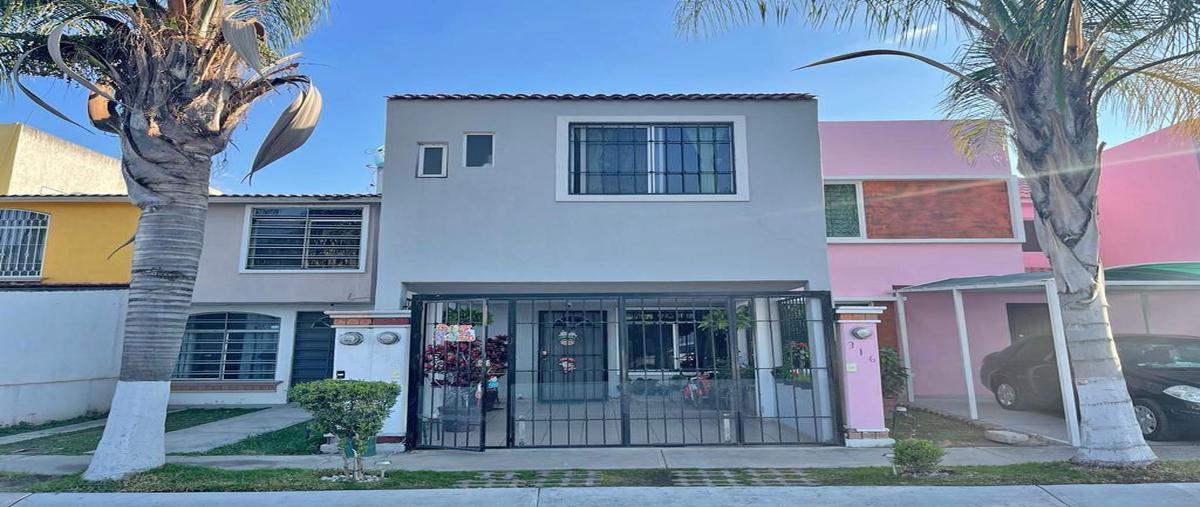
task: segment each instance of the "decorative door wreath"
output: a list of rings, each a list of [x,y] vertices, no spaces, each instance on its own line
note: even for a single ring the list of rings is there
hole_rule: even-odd
[[[576,368],[576,360],[571,357],[563,357],[558,360],[558,364],[564,373],[569,373],[573,372]]]
[[[574,331],[570,331],[562,330],[558,335],[559,343],[564,346],[571,346],[575,344],[577,340],[578,336]]]

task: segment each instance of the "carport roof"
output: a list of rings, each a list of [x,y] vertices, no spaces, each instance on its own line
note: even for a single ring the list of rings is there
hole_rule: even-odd
[[[1113,285],[1169,284],[1174,285],[1200,285],[1200,262],[1175,262],[1137,265],[1109,268],[1105,270],[1105,280]],[[1029,287],[1040,286],[1053,279],[1053,274],[1049,272],[1025,272],[999,275],[953,278],[911,286],[896,291],[901,293],[912,292],[929,292],[953,290]]]

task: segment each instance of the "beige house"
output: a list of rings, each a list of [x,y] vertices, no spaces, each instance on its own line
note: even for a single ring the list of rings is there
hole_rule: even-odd
[[[94,194],[124,194],[126,190],[121,173],[119,160],[76,144],[21,123],[0,124],[0,195],[36,195],[81,193]]]

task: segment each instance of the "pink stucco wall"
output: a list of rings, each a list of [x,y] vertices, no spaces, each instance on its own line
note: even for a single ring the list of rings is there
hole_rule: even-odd
[[[974,163],[970,163],[956,150],[950,131],[955,122],[936,120],[913,120],[909,121],[853,121],[820,123],[822,173],[827,177],[891,176],[940,175],[971,175],[1004,176],[1011,174],[1011,169],[1004,146],[996,144],[980,148],[975,154]]]
[[[846,427],[858,430],[878,430],[886,427],[882,400],[881,375],[878,365],[879,348],[877,332],[867,338],[860,339],[853,336],[852,330],[857,327],[865,327],[875,332],[876,324],[869,322],[842,321],[838,323],[839,342],[841,347],[840,357],[845,361],[846,367],[842,369],[842,378],[844,393],[844,403],[846,410]]]
[[[1023,271],[1020,243],[843,243],[829,245],[829,260],[832,289],[836,297],[864,297],[889,295],[895,286],[907,286],[956,277],[1008,274]]]
[[[857,121],[821,123],[822,171],[826,178],[850,178],[927,177],[933,179],[949,177],[1009,177],[1011,171],[1005,150],[998,144],[980,148],[970,161],[956,149],[951,132],[954,121],[914,120],[910,121]],[[857,243],[831,243],[828,250],[832,288],[835,298],[867,298],[889,296],[894,287],[918,284],[954,277],[1012,273],[1023,270],[1020,244],[1011,242],[973,243],[947,242],[923,243],[866,242]]]
[[[918,398],[925,396],[965,395],[965,391],[951,293],[908,293],[906,303],[909,349],[915,394]],[[1109,288],[1110,320],[1115,334],[1155,333],[1200,336],[1200,319],[1195,318],[1195,308],[1200,307],[1200,290],[1147,290],[1145,296],[1149,319],[1143,311],[1141,290]],[[992,395],[979,381],[978,372],[984,356],[1010,345],[1006,303],[1045,303],[1044,293],[1036,291],[963,292],[964,305],[976,393],[979,400]]]
[[[1200,261],[1200,207],[1200,160],[1195,142],[1166,129],[1106,150],[1103,155],[1099,205],[1102,261],[1108,266],[1174,261]]]
[[[915,396],[966,395],[961,365],[960,348],[956,329],[952,296],[947,293],[915,293],[907,295],[906,312]],[[1000,293],[964,292],[964,306],[971,359],[972,371],[977,397],[989,396],[989,391],[979,382],[978,373],[984,356],[1003,349],[1010,344],[1006,304],[1045,302],[1044,294],[1026,291]]]

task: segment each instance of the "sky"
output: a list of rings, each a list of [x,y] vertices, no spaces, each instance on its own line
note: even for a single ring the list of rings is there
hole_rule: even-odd
[[[841,52],[897,45],[859,30],[814,30],[797,23],[747,26],[703,37],[680,34],[674,27],[674,0],[335,0],[331,17],[295,49],[304,54],[302,71],[311,75],[325,99],[321,122],[306,145],[256,175],[251,185],[242,181],[259,143],[293,95],[283,93],[267,97],[253,109],[228,150],[215,159],[213,186],[225,192],[280,193],[372,193],[372,152],[383,143],[386,95],[400,93],[676,93],[699,92],[806,92],[818,95],[820,120],[940,119],[938,103],[948,79],[942,72],[906,58],[879,57],[801,71],[793,68]],[[46,113],[23,96],[0,95],[0,123],[23,122],[104,153],[119,157],[116,138],[101,132],[87,133]],[[50,80],[29,80],[32,88],[56,107],[83,122],[86,94],[81,88]],[[923,25],[920,52],[945,61],[952,59],[957,37],[952,26]],[[1123,124],[1119,118],[1103,116],[1101,138],[1111,146],[1146,133]]]

